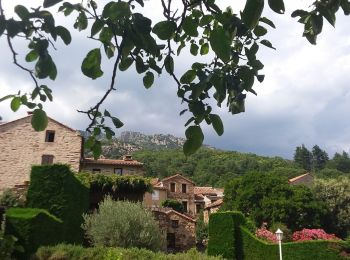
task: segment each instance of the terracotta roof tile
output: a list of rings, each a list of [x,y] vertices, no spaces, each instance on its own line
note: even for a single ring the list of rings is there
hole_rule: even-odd
[[[290,179],[287,181],[290,183],[294,182],[300,179],[301,179],[306,176],[310,175],[312,174],[308,172],[304,174]]]
[[[165,178],[161,180],[164,181],[169,180],[176,177],[180,177],[186,180],[191,183],[195,184],[193,181],[185,177],[179,173],[174,175],[173,175]]]
[[[223,199],[220,199],[210,204],[206,207],[205,206],[206,210],[208,208],[218,207],[222,205],[223,203]]]
[[[91,164],[95,164],[112,165],[116,165],[131,166],[135,166],[142,167],[143,165],[144,164],[140,162],[135,160],[123,160],[105,159],[100,159],[96,160],[92,158],[84,158],[82,161],[82,163]]]
[[[217,194],[225,192],[223,191],[225,190],[220,188],[206,187],[201,187],[197,186],[195,187],[194,188],[194,193],[197,194]]]

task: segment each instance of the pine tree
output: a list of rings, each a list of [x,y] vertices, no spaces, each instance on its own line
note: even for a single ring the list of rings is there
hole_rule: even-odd
[[[312,170],[311,169],[312,163],[312,153],[302,144],[301,148],[300,146],[296,147],[296,148],[294,156],[294,162],[299,166],[308,171]]]
[[[324,168],[329,159],[327,152],[321,149],[318,145],[314,145],[312,149],[312,167],[315,172],[316,172]]]

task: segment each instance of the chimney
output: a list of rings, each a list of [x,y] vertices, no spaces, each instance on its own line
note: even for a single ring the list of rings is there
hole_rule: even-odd
[[[124,161],[132,161],[133,159],[131,155],[125,155],[123,158]]]

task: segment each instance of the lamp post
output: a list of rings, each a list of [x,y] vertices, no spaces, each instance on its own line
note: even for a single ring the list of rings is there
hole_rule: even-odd
[[[276,232],[275,232],[277,240],[279,244],[279,252],[280,260],[282,260],[282,249],[281,242],[283,238],[283,232],[278,228]]]

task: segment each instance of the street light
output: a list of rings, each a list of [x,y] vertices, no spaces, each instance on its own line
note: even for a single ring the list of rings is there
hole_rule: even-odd
[[[279,244],[279,252],[280,260],[282,260],[282,249],[281,242],[283,238],[283,232],[278,228],[276,232],[275,232],[277,240]]]

